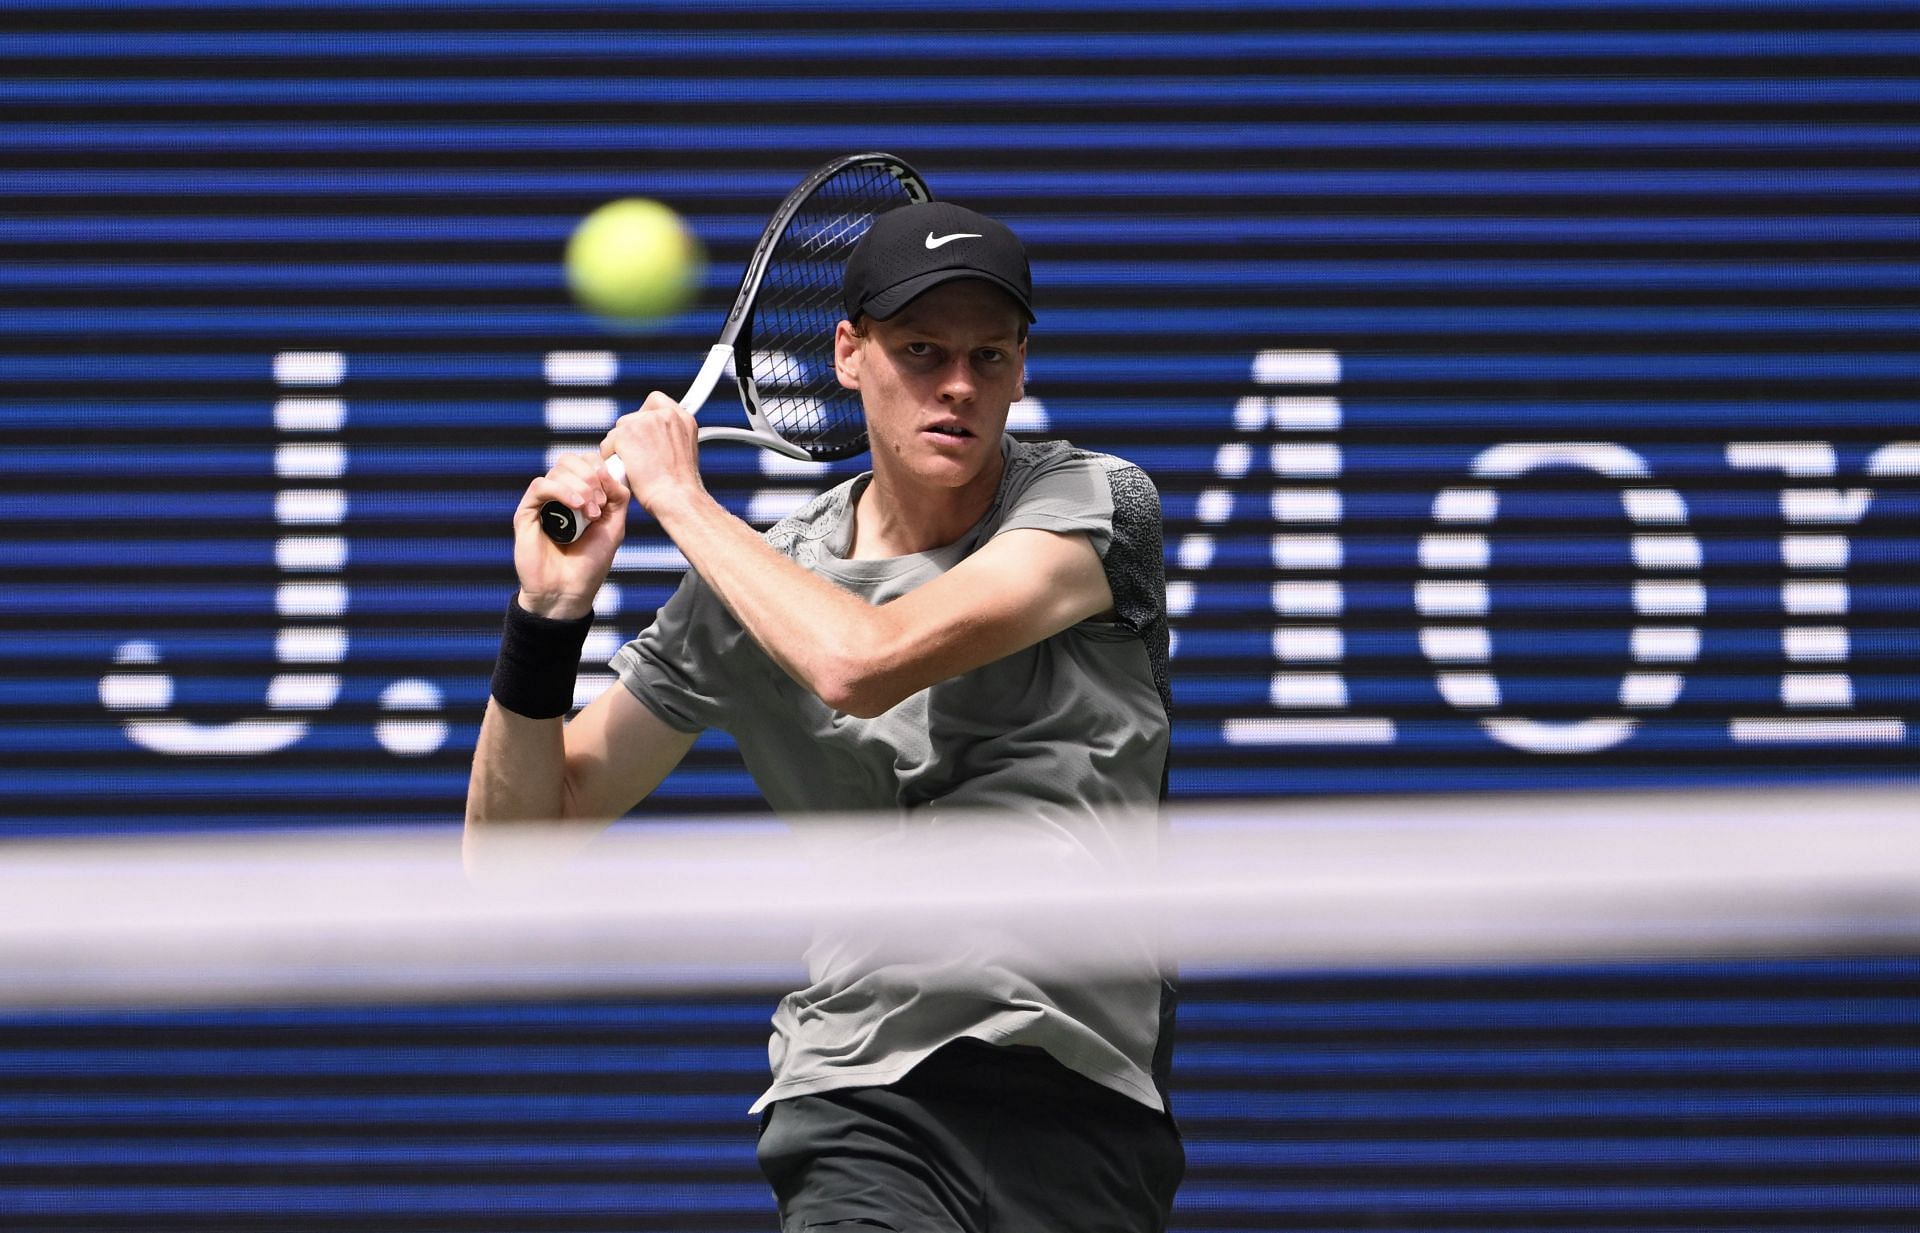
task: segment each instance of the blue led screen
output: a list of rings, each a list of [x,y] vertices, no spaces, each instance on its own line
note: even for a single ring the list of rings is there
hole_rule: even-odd
[[[794,6],[510,5],[14,6],[0,87],[10,158],[1,173],[0,400],[10,568],[1,747],[16,830],[138,826],[252,817],[445,816],[457,809],[509,572],[506,515],[552,449],[593,444],[617,409],[691,378],[767,212],[809,167],[849,148],[888,148],[922,167],[937,193],[1007,216],[1030,241],[1042,307],[1018,427],[1134,458],[1162,487],[1176,636],[1177,796],[1903,773],[1914,748],[1916,439],[1913,15],[1894,5],[1408,6],[1367,13],[1327,4],[1136,7],[871,6],[851,32]],[[714,258],[699,306],[647,333],[614,334],[568,302],[558,258],[569,228],[595,204],[652,195],[685,212]],[[705,471],[729,506],[763,524],[860,462],[818,476],[741,447],[711,447]],[[594,662],[647,622],[680,565],[668,541],[640,529],[603,597]],[[713,734],[660,799],[666,809],[756,807],[725,736]]]
[[[1137,460],[1161,487],[1175,640],[1175,797],[1252,799],[1377,791],[1907,777],[1920,735],[1920,166],[1920,15],[1910,3],[1630,0],[1140,3],[377,3],[372,0],[17,0],[0,13],[0,552],[0,827],[7,835],[456,818],[511,573],[507,517],[552,450],[592,445],[619,409],[692,378],[768,212],[810,167],[855,148],[901,154],[944,196],[1005,217],[1028,240],[1039,290],[1028,393],[1014,425]],[[1920,1225],[1920,998],[1910,960],[1809,958],[1768,963],[1287,977],[1194,989],[1175,1089],[1193,1158],[1181,1229],[1909,1230]],[[743,1113],[764,1068],[765,1001],[13,1017],[0,1022],[0,1228],[746,1229],[771,1227]],[[558,260],[569,229],[597,204],[656,196],[687,216],[713,258],[698,306],[646,333],[613,333],[569,303]],[[861,462],[816,473],[744,447],[712,446],[703,471],[728,506],[763,525]],[[669,593],[680,565],[668,541],[637,528],[602,599],[591,651],[601,662]],[[758,809],[725,735],[709,734],[645,812]],[[590,663],[580,700],[610,682]]]

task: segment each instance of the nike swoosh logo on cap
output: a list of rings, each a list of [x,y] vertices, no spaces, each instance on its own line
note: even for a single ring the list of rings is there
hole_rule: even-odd
[[[979,233],[953,233],[948,235],[937,237],[930,232],[925,239],[925,247],[929,250],[935,250],[953,241],[964,238],[983,238]]]

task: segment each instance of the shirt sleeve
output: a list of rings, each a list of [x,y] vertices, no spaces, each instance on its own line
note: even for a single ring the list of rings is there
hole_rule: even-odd
[[[731,615],[696,571],[689,569],[673,596],[657,612],[654,621],[633,640],[624,645],[611,662],[626,689],[676,731],[692,734],[709,727],[724,727],[724,699],[727,693],[727,651],[740,632]]]
[[[1026,464],[1017,483],[1009,488],[1006,514],[995,532],[1022,527],[1087,534],[1103,563],[1120,622],[1164,652],[1167,636],[1161,509],[1157,489],[1141,467],[1114,456],[1059,445],[1037,447],[1045,451]],[[1156,679],[1164,686],[1164,671],[1156,659]]]
[[[1062,449],[1035,462],[1008,493],[1006,509],[994,534],[1015,529],[1038,529],[1062,533],[1085,533],[1103,560],[1112,541],[1114,510],[1113,489],[1100,456],[1077,450]]]

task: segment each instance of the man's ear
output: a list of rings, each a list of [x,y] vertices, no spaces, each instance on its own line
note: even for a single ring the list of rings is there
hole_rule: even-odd
[[[852,322],[844,320],[837,325],[834,343],[834,362],[837,380],[842,387],[851,390],[859,390],[859,364],[863,339],[855,330]]]
[[[1027,340],[1023,337],[1018,344],[1019,370],[1013,395],[1013,402],[1021,401],[1025,396],[1025,381],[1027,350]]]

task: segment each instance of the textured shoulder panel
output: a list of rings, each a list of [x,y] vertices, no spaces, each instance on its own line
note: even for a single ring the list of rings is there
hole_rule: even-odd
[[[1119,620],[1143,639],[1148,649],[1157,688],[1169,717],[1172,711],[1161,506],[1156,486],[1139,466],[1108,455],[1087,452],[1086,457],[1099,460],[1106,470],[1114,507],[1112,538],[1104,563]]]

